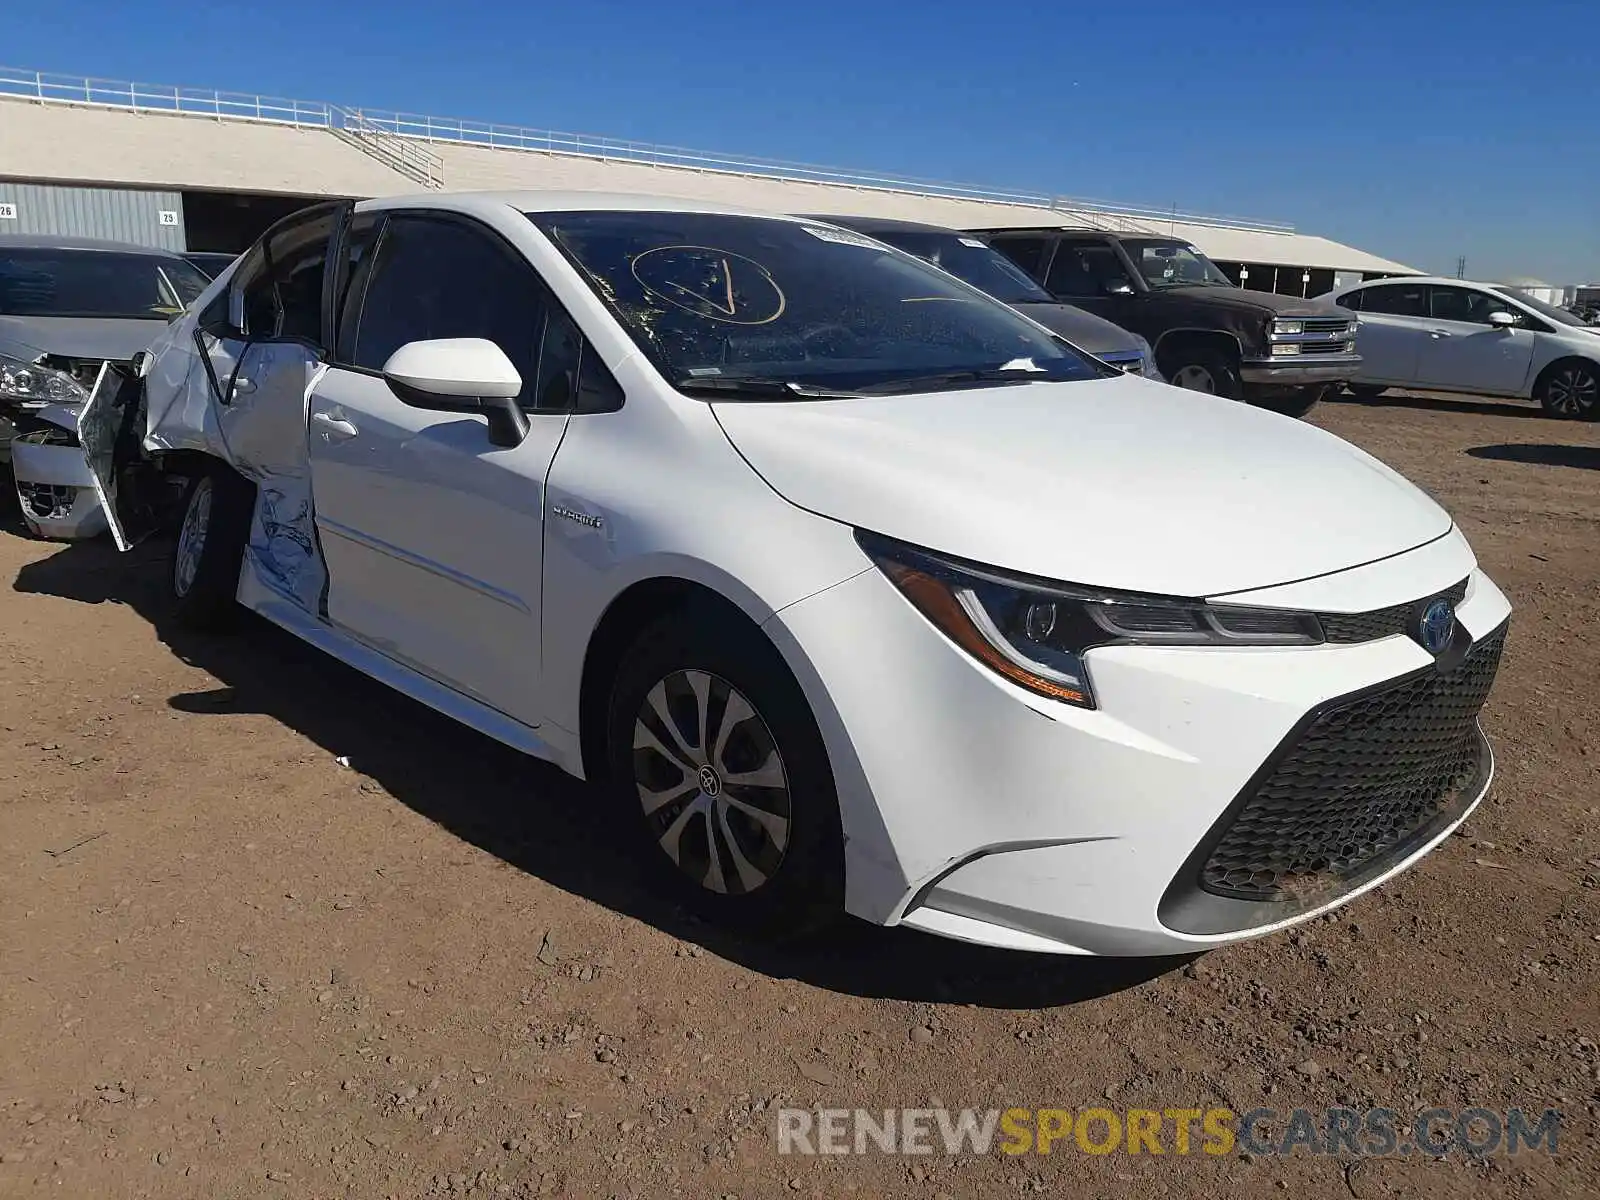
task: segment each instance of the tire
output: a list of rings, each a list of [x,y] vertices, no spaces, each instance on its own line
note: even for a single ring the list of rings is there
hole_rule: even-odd
[[[1174,353],[1162,367],[1162,372],[1169,384],[1190,390],[1194,390],[1236,400],[1242,398],[1243,388],[1238,367],[1227,355],[1213,350],[1200,349]]]
[[[194,629],[217,630],[230,626],[239,613],[236,597],[240,567],[253,515],[255,488],[227,466],[217,463],[190,484],[168,574],[173,613],[181,623]]]
[[[1593,420],[1600,419],[1600,368],[1593,363],[1575,359],[1554,363],[1539,380],[1536,393],[1538,400],[1547,414],[1555,418]]]
[[[1361,399],[1375,399],[1385,394],[1389,389],[1383,386],[1356,384],[1346,384],[1348,392]]]
[[[624,656],[612,690],[607,723],[607,789],[646,873],[696,915],[746,934],[779,939],[811,934],[843,915],[843,840],[835,786],[821,735],[803,694],[775,649],[759,632],[724,618],[679,614],[649,626]],[[706,723],[716,728],[702,739],[698,730]],[[728,714],[751,712],[726,725]],[[761,777],[740,783],[738,775]]]

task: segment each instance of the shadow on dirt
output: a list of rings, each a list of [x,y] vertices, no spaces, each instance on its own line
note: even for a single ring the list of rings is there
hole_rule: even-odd
[[[1017,954],[963,945],[907,930],[888,930],[852,920],[818,943],[781,947],[738,940],[692,918],[641,886],[619,839],[611,836],[599,791],[436,714],[247,614],[233,635],[200,635],[175,624],[167,614],[165,575],[170,542],[146,542],[124,556],[101,539],[68,546],[19,570],[14,589],[92,604],[121,603],[139,612],[176,655],[220,680],[219,688],[171,697],[172,707],[196,714],[253,712],[270,716],[337,756],[419,814],[519,869],[764,974],[858,996],[1019,1008],[1065,1005],[1134,986],[1182,965],[1187,959],[1093,959]]]
[[[1542,409],[1535,404],[1483,399],[1457,399],[1426,395],[1407,394],[1391,391],[1378,396],[1358,396],[1352,393],[1324,394],[1321,404],[1352,405],[1375,408],[1407,408],[1424,411],[1485,416],[1504,416],[1518,418],[1540,418],[1549,419]]]
[[[1473,458],[1508,462],[1558,466],[1589,470],[1600,470],[1600,447],[1552,444],[1532,444],[1512,443],[1488,445],[1469,448],[1466,453]]]

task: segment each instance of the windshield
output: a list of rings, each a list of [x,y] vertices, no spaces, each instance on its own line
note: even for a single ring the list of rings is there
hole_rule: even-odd
[[[1010,260],[981,240],[952,233],[892,230],[870,235],[928,261],[1005,303],[1054,303],[1053,297]]]
[[[573,260],[648,356],[675,387],[738,396],[740,381],[839,391],[927,382],[926,390],[985,382],[981,373],[1015,374],[1016,380],[1100,378],[1105,370],[995,300],[910,257],[857,233],[773,218],[702,213],[588,212],[528,214]],[[751,387],[748,394],[782,399],[799,393]]]
[[[0,314],[18,316],[102,318],[163,319],[178,315],[210,285],[203,273],[181,259],[121,252],[20,247],[0,249]]]
[[[1578,318],[1575,314],[1548,304],[1512,287],[1496,285],[1493,290],[1510,297],[1529,308],[1553,321],[1569,326],[1586,328],[1585,320]]]
[[[1121,244],[1152,288],[1176,286],[1210,285],[1233,286],[1230,280],[1199,250],[1185,243],[1167,240],[1123,239]]]

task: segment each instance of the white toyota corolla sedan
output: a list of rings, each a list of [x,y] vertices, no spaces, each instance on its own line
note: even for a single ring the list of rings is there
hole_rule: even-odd
[[[700,911],[764,933],[799,931],[839,912],[994,946],[1069,953],[1189,952],[1282,928],[1346,901],[1420,858],[1470,812],[1488,789],[1493,759],[1477,722],[1501,655],[1510,608],[1444,510],[1382,463],[1312,425],[1122,374],[918,258],[821,222],[641,196],[524,193],[428,196],[321,206],[287,218],[221,277],[143,362],[141,463],[114,449],[97,460],[109,486],[151,468],[194,478],[170,573],[173,603],[186,620],[214,624],[243,606],[443,713],[595,783],[596,835],[633,838],[644,865]],[[90,447],[114,414],[108,388],[82,420]]]

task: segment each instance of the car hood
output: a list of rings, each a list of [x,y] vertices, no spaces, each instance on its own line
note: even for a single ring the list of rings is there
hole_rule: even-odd
[[[1014,303],[1012,307],[1091,354],[1097,355],[1142,352],[1143,346],[1136,336],[1114,323],[1071,305],[1044,301]]]
[[[1223,307],[1295,317],[1346,317],[1351,315],[1327,300],[1310,299],[1215,285],[1187,285],[1156,289],[1153,294],[1158,297],[1179,297]]]
[[[71,358],[127,361],[138,351],[147,348],[169,324],[162,318],[142,319],[0,316],[0,353],[31,359],[46,354]]]
[[[841,522],[980,563],[1063,582],[1174,596],[1204,597],[1301,580],[1382,559],[1432,541],[1451,530],[1451,517],[1416,487],[1361,450],[1312,425],[1241,404],[1130,377],[1070,383],[1044,383],[878,398],[772,403],[717,402],[712,409],[736,449],[772,488],[795,505]]]

